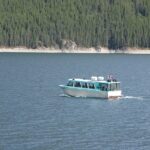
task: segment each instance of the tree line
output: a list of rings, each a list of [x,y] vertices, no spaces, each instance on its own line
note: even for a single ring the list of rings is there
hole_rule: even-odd
[[[25,46],[29,48],[35,48],[43,46],[45,47],[58,46],[61,48],[61,41],[64,39],[73,40],[78,46],[87,47],[91,47],[102,46],[107,47],[110,49],[123,49],[127,47],[137,47],[150,48],[150,0],[0,0],[0,46],[14,47],[17,46]]]

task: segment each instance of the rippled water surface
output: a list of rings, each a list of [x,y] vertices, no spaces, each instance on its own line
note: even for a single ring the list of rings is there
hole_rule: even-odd
[[[121,149],[128,150],[149,150],[150,148],[150,65],[150,55],[107,55],[85,54],[10,54],[12,53],[6,54],[0,54],[0,150],[106,150],[123,150]],[[82,98],[78,98],[64,97],[58,85],[65,83],[68,78],[73,77],[89,77],[92,75],[106,75],[108,74],[112,74],[118,78],[121,82],[124,98],[117,100],[110,100]]]

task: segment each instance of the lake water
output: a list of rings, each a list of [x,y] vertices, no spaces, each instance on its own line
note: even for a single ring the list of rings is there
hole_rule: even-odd
[[[18,54],[4,53],[0,55],[0,150],[111,150],[150,150],[150,65],[150,55],[107,55],[85,54]],[[93,75],[106,75],[108,74],[112,74],[120,80],[122,87],[124,98],[117,100],[109,100],[97,99],[64,97],[61,90],[57,85],[65,83],[67,79],[73,77],[83,77],[88,78]]]

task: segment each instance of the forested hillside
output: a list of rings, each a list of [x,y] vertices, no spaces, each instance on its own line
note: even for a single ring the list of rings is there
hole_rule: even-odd
[[[130,47],[150,47],[150,0],[0,0],[0,46],[8,46],[12,47],[19,46],[24,46],[28,47],[35,48],[39,46],[49,47],[57,45],[61,48],[61,43],[62,39],[66,39],[74,41],[78,46],[87,47],[98,46],[98,45],[114,49]]]

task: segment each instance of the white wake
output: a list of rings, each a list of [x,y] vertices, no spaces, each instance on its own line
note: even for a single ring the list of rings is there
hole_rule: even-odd
[[[139,96],[124,96],[120,99],[132,99],[143,100],[143,97]]]

